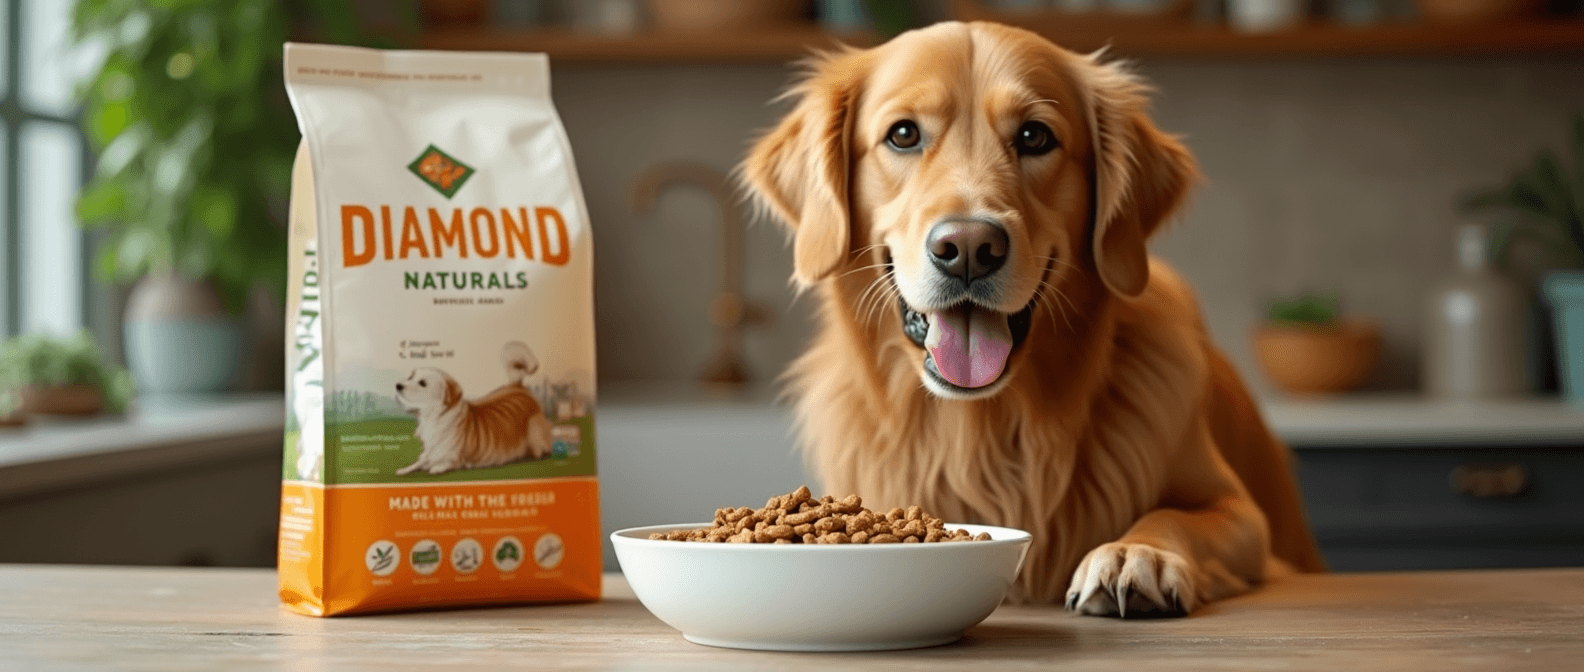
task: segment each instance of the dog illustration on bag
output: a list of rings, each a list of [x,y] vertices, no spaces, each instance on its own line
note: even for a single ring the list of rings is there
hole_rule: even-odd
[[[396,385],[396,397],[405,411],[418,417],[415,435],[422,444],[421,452],[413,463],[398,470],[397,476],[422,471],[435,475],[457,470],[491,467],[518,461],[542,459],[550,455],[552,448],[552,425],[539,401],[526,387],[526,378],[538,370],[538,361],[526,345],[520,342],[509,342],[503,347],[502,357],[509,382],[480,398],[465,399],[461,385],[445,371],[435,368],[418,368]]]

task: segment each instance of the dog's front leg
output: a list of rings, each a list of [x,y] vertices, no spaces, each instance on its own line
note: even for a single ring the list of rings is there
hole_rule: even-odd
[[[1099,546],[1088,553],[1079,566],[1066,594],[1067,607],[1085,614],[1115,616],[1182,615],[1207,602],[1240,593],[1263,579],[1270,538],[1265,517],[1212,444],[1206,431],[1199,441],[1203,447],[1189,447],[1170,474],[1162,507],[1141,516],[1119,540]]]

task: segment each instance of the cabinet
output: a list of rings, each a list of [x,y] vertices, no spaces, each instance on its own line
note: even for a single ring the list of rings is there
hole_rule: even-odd
[[[1568,446],[1434,445],[1408,446],[1295,446],[1298,473],[1312,527],[1330,567],[1335,571],[1568,566],[1584,565],[1584,448]]]

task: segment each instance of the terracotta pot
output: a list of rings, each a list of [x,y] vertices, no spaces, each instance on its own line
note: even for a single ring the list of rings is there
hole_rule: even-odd
[[[1418,0],[1417,5],[1425,20],[1431,23],[1445,25],[1467,25],[1504,22],[1539,14],[1545,8],[1545,0]]]
[[[104,397],[99,387],[78,384],[40,387],[29,386],[20,388],[21,404],[22,411],[27,414],[52,415],[92,415],[102,411],[104,404]]]
[[[647,8],[655,29],[664,32],[682,32],[693,33],[760,29],[801,22],[804,18],[807,3],[799,0],[648,0]]]
[[[1256,360],[1265,374],[1283,390],[1298,394],[1326,394],[1342,392],[1356,388],[1368,378],[1375,368],[1379,352],[1378,329],[1371,323],[1353,320],[1344,320],[1330,324],[1268,323],[1257,328],[1254,337]]]

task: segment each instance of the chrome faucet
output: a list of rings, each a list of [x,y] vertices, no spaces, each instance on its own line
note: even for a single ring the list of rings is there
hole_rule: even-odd
[[[745,223],[726,174],[718,169],[696,162],[664,162],[644,170],[633,183],[631,207],[637,214],[644,215],[653,212],[662,191],[670,185],[691,185],[709,192],[718,206],[722,229],[720,253],[721,271],[719,290],[710,305],[709,316],[718,333],[716,351],[700,375],[702,381],[714,384],[737,385],[747,381],[749,376],[743,357],[744,330],[749,326],[769,324],[772,314],[762,306],[748,302],[744,295]]]

